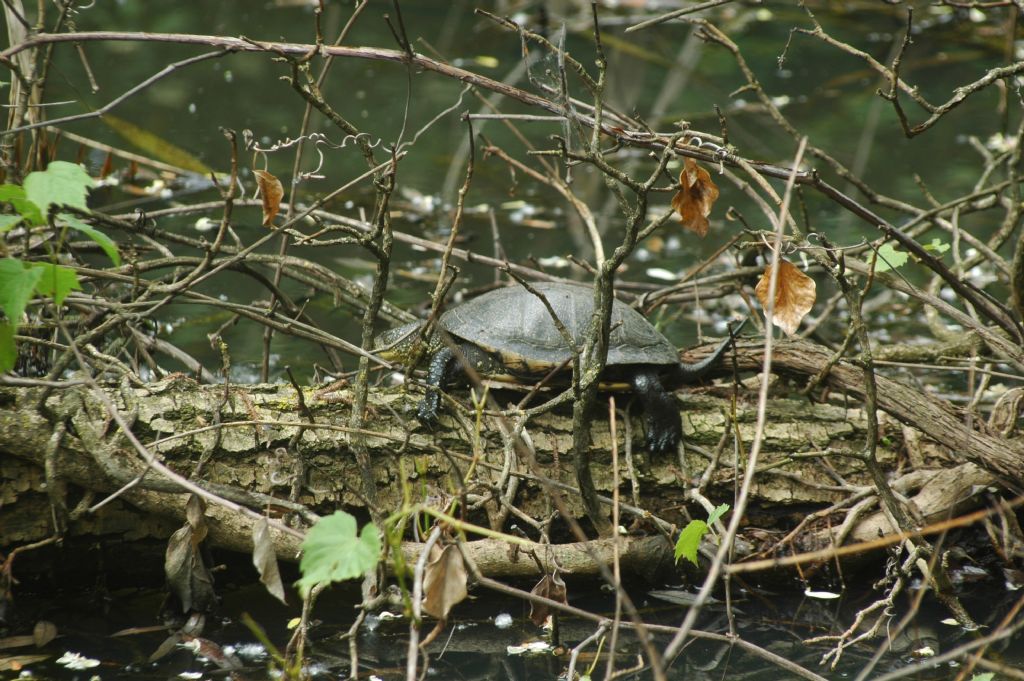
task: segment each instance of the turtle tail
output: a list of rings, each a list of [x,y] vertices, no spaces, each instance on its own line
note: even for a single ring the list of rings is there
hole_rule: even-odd
[[[674,385],[681,385],[694,382],[699,379],[710,370],[733,343],[748,320],[744,318],[735,328],[729,327],[729,337],[721,342],[710,355],[698,362],[690,364],[680,362],[672,373],[669,382]]]

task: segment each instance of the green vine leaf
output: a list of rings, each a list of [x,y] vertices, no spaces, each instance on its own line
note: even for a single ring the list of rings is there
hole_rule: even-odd
[[[23,215],[0,215],[0,233],[8,231],[25,219]]]
[[[365,524],[360,534],[356,534],[356,519],[348,513],[337,511],[332,515],[320,519],[308,532],[302,547],[303,554],[299,565],[303,576],[296,584],[305,598],[311,588],[318,583],[341,581],[360,577],[376,567],[381,551],[380,535],[374,523]]]
[[[32,225],[42,225],[45,221],[41,212],[38,206],[27,198],[26,193],[24,188],[20,186],[11,184],[0,185],[0,201],[10,203],[18,213]]]
[[[88,210],[87,201],[88,189],[94,186],[94,181],[81,165],[63,161],[52,161],[44,171],[31,172],[25,179],[24,188],[26,196],[45,215],[51,205],[66,205],[84,210]]]
[[[875,265],[875,272],[883,272],[892,270],[902,266],[908,261],[908,253],[899,251],[889,242],[880,246],[877,252],[878,256]]]
[[[707,523],[710,527],[711,526],[727,513],[731,508],[729,504],[723,503],[714,509],[709,515]]]
[[[121,260],[117,246],[111,238],[101,231],[71,215],[62,212],[58,217],[71,228],[83,234],[99,245],[116,267],[120,265]]]
[[[13,325],[6,321],[0,321],[0,372],[5,372],[13,369],[17,357],[14,339],[14,329]]]
[[[42,274],[35,288],[36,292],[42,295],[52,297],[56,305],[61,305],[71,290],[83,290],[74,270],[68,267],[46,263],[33,263],[32,268],[41,270]]]
[[[76,273],[72,268],[48,263],[25,263],[13,258],[2,258],[0,262],[0,307],[7,319],[0,322],[0,372],[12,369],[16,360],[16,346],[14,337],[28,303],[35,294],[52,297],[56,305],[61,305],[71,290],[82,290]]]
[[[684,557],[695,565],[697,565],[697,554],[701,541],[709,529],[708,524],[701,520],[691,520],[681,533],[675,547],[675,560],[677,562]]]
[[[7,318],[9,323],[16,327],[20,322],[25,309],[44,273],[41,268],[27,266],[19,260],[11,258],[0,259],[0,306]]]

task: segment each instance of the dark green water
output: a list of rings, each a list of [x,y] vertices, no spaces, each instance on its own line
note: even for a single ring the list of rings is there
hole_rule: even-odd
[[[879,80],[860,62],[805,36],[795,36],[781,68],[777,66],[792,25],[807,26],[806,16],[789,3],[766,3],[759,9],[731,8],[717,21],[740,45],[767,91],[811,142],[853,168],[881,193],[923,205],[918,179],[941,202],[969,190],[981,167],[968,138],[987,139],[1000,123],[995,91],[975,95],[941,123],[938,133],[906,141],[890,108],[875,95]],[[787,165],[795,152],[796,142],[774,125],[748,93],[731,94],[744,83],[731,57],[722,48],[697,44],[679,66],[667,68],[684,48],[690,30],[679,23],[622,37],[623,16],[607,12],[608,102],[615,108],[641,117],[663,132],[682,119],[696,128],[718,133],[715,105],[727,114],[730,140],[745,157]],[[264,146],[298,135],[304,104],[284,80],[290,69],[265,55],[235,54],[182,69],[120,105],[113,114],[154,133],[221,172],[229,167],[229,148],[219,128],[249,129]],[[513,263],[538,263],[556,275],[584,277],[579,268],[563,268],[565,256],[591,257],[590,246],[570,208],[556,193],[478,151],[460,245],[486,255],[494,254],[494,237],[487,209],[494,211],[500,245]],[[182,5],[164,10],[150,3],[99,4],[77,16],[79,29],[198,33],[310,42],[313,16],[309,8],[238,1]],[[481,110],[481,103],[465,94],[461,104],[418,138],[399,168],[393,206],[395,229],[443,243],[452,220],[452,198],[464,175],[465,158],[456,153],[468,133],[458,114]],[[516,70],[521,58],[518,38],[472,12],[473,2],[403,2],[403,20],[415,47],[502,81]],[[94,95],[84,86],[82,66],[70,49],[57,50],[51,98],[79,102],[54,109],[52,116],[98,107],[174,60],[198,54],[199,48],[129,42],[90,43],[85,50],[102,90]],[[904,60],[903,73],[934,101],[944,101],[953,86],[1000,62],[998,38],[979,39],[960,15],[923,10],[917,17],[924,30]],[[395,143],[401,130],[409,82],[403,66],[364,60],[336,61],[324,89],[328,101],[382,147]],[[636,286],[662,286],[658,271],[679,275],[724,244],[741,226],[723,217],[733,207],[757,230],[771,225],[735,186],[715,176],[722,190],[708,237],[699,241],[670,223],[654,243],[644,244],[627,262],[619,279]],[[863,9],[821,14],[827,27],[884,61],[905,20],[900,9],[865,5]],[[460,84],[429,73],[413,76],[404,140],[458,100]],[[424,300],[438,271],[438,258],[398,245],[392,265],[392,301],[406,303]],[[217,366],[205,335],[220,326],[228,316],[178,305],[167,312],[171,341]],[[837,245],[853,245],[876,232],[808,190],[802,194],[809,231],[823,231]],[[584,167],[575,170],[573,190],[594,211],[608,251],[619,242],[623,221],[602,179]],[[353,145],[326,150],[320,178],[302,183],[300,199],[309,201],[347,182],[367,168]],[[694,342],[694,318],[705,321],[744,312],[742,301],[734,297],[722,303],[707,301],[703,309],[662,309],[656,320],[679,346]],[[363,284],[369,284],[374,264],[359,248],[293,247],[292,254],[314,259]],[[226,331],[238,380],[252,379],[262,351],[260,334],[244,323]],[[373,2],[356,25],[347,44],[395,47],[383,17],[391,5]],[[306,308],[328,330],[357,342],[355,310],[336,308],[328,297],[313,297]],[[274,342],[274,377],[281,378],[284,363],[308,377],[310,361],[325,359],[304,343],[281,337]],[[574,11],[565,16],[571,29],[564,43],[572,55],[593,70],[593,45],[586,13]],[[476,121],[474,130],[521,160],[528,160],[521,143],[498,121]],[[210,282],[204,291],[248,303],[253,287],[248,278],[226,274]],[[358,217],[360,209],[372,214],[372,195],[366,183],[330,204],[333,211]],[[132,145],[105,124],[92,120],[68,126],[70,130],[128,149]],[[550,148],[562,125],[532,121],[518,126],[537,148]],[[258,209],[237,209],[234,217],[240,238],[247,242],[263,235]],[[131,200],[113,193],[102,195],[110,210],[165,208],[169,202]],[[560,24],[556,6],[544,26],[532,5],[516,16],[555,38]],[[463,264],[456,290],[488,282],[494,275],[484,267]],[[288,185],[294,153],[285,151],[269,155],[266,166]],[[332,37],[349,14],[348,5],[330,2],[322,24]],[[197,215],[160,221],[160,226],[192,234]],[[985,217],[964,216],[962,226],[982,236],[994,227]],[[535,78],[544,82],[553,64],[533,48]],[[651,216],[665,211],[671,194],[654,194]],[[214,191],[174,197],[185,202],[217,199]],[[343,138],[316,118],[314,126],[337,144]],[[243,179],[251,197],[250,159],[243,152]],[[652,165],[641,156],[632,173],[642,178]],[[286,282],[287,293],[305,301],[303,287]],[[522,105],[499,102],[505,113],[524,113]],[[301,166],[308,172],[318,165],[311,153]],[[831,293],[829,283],[822,280],[819,301]],[[844,323],[822,331],[835,337]],[[899,225],[901,216],[877,209]],[[818,162],[826,178],[843,186]]]
[[[150,680],[177,678],[220,678],[223,672],[207,648],[199,653],[183,645],[154,661],[149,659],[167,638],[167,631],[153,630],[163,596],[158,588],[106,588],[100,584],[68,586],[74,579],[44,594],[27,587],[16,601],[16,619],[31,623],[41,619],[55,623],[60,636],[42,649],[11,650],[8,654],[49,654],[49,660],[25,665],[39,678],[65,679]],[[848,648],[835,672],[818,665],[826,647],[804,645],[803,639],[835,632],[848,626],[850,614],[877,598],[854,579],[847,594],[839,600],[818,600],[797,595],[788,586],[777,591],[762,586],[755,595],[736,589],[732,608],[740,637],[836,681],[855,677],[881,646],[886,651],[869,679],[915,662],[915,652],[930,646],[937,654],[973,639],[974,635],[940,622],[948,614],[926,600],[912,627],[897,635]],[[561,647],[532,654],[513,653],[510,647],[551,641],[550,635],[528,621],[529,607],[520,601],[476,588],[472,599],[458,606],[446,630],[430,647],[430,678],[517,681],[556,679],[569,660],[565,651],[595,632],[595,623],[564,617],[559,622]],[[217,573],[223,602],[208,619],[202,637],[236,659],[241,679],[275,678],[272,657],[241,619],[243,612],[251,616],[276,646],[283,647],[290,634],[285,624],[299,615],[298,598],[290,592],[291,607],[284,607],[265,593],[241,558],[228,557],[227,569]],[[355,588],[338,586],[318,600],[307,655],[308,668],[314,679],[348,678],[349,641],[341,639],[353,620],[352,604],[360,598]],[[670,679],[794,678],[764,660],[724,643],[694,640],[670,667]],[[405,679],[408,623],[404,618],[389,620],[373,614],[361,629],[358,643],[361,678]],[[1011,603],[1002,598],[1000,585],[962,588],[963,601],[988,631],[995,627]],[[648,595],[645,588],[633,584],[629,593],[648,623],[679,625],[685,610]],[[569,580],[570,603],[611,618],[615,612],[612,599],[584,581]],[[723,604],[707,605],[697,628],[722,634],[729,629]],[[641,646],[627,630],[620,635],[615,669],[630,669]],[[96,667],[81,671],[68,670],[54,661],[67,650],[100,662]],[[1024,662],[1019,642],[1009,641],[995,646],[1002,663],[1019,668]],[[946,663],[909,678],[946,679],[954,677],[959,667]],[[586,647],[576,669],[589,667],[596,647]],[[79,577],[87,573],[97,551],[81,556]],[[602,656],[594,675],[602,675],[608,660]],[[624,678],[649,679],[649,673],[641,672]],[[498,616],[508,619],[507,625],[497,625]],[[0,678],[13,678],[15,674],[0,672]],[[107,560],[115,560],[116,552],[108,551]],[[901,601],[899,616],[910,601]]]

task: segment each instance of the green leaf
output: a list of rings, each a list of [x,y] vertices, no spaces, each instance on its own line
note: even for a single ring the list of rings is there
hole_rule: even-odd
[[[44,171],[31,172],[25,179],[24,187],[27,198],[40,208],[41,212],[45,215],[50,205],[66,205],[85,210],[88,209],[86,197],[88,190],[95,183],[81,165],[63,161],[52,161]]]
[[[121,136],[152,157],[165,162],[207,177],[214,171],[192,154],[154,133],[128,121],[109,114],[104,114],[101,119]]]
[[[118,249],[113,240],[104,233],[71,215],[61,213],[58,217],[72,228],[82,233],[98,244],[116,266],[120,266],[121,260]]]
[[[43,274],[43,270],[35,267],[26,267],[21,261],[11,258],[0,259],[0,306],[12,326],[17,327],[27,304]]]
[[[4,184],[0,186],[0,201],[11,203],[17,212],[19,213],[33,225],[40,225],[46,223],[38,206],[28,199],[25,191],[23,187],[11,184]]]
[[[0,215],[0,233],[8,231],[19,223],[24,220],[24,216],[20,215]]]
[[[908,254],[897,250],[891,243],[885,243],[878,250],[878,257],[875,266],[875,272],[885,272],[900,267],[906,263],[908,259]]]
[[[337,511],[330,516],[322,518],[309,530],[303,543],[300,570],[304,576],[296,583],[304,598],[316,583],[341,581],[361,577],[376,566],[381,552],[380,536],[373,522],[365,525],[361,533],[356,536],[356,519],[343,511]]]
[[[971,677],[970,681],[992,681],[995,677],[994,672],[986,672],[988,673],[976,674]]]
[[[939,254],[942,254],[949,250],[950,245],[942,241],[936,237],[928,244],[924,244],[923,248],[928,251],[932,251]]]
[[[681,557],[685,557],[697,566],[697,553],[701,541],[709,529],[708,524],[701,520],[692,520],[682,531],[675,547],[675,559],[677,563]]]
[[[26,199],[24,188],[14,184],[0,184],[0,200],[5,201],[11,201],[15,199]]]
[[[6,321],[0,321],[0,372],[10,371],[14,367],[17,355],[14,339],[14,326]]]
[[[711,527],[731,508],[729,504],[723,503],[717,507],[709,514],[707,524]]]
[[[68,294],[72,290],[81,290],[81,286],[76,273],[72,268],[48,263],[35,263],[31,266],[42,271],[42,275],[36,286],[36,290],[39,294],[52,297],[57,305],[61,305]]]

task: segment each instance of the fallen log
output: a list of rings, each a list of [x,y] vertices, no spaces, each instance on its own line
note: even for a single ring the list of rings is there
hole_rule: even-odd
[[[576,520],[584,518],[567,455],[571,441],[571,414],[557,410],[528,420],[518,444],[502,437],[498,417],[483,416],[478,439],[473,419],[447,414],[436,431],[421,430],[411,414],[418,394],[398,388],[372,388],[364,427],[349,428],[350,394],[347,389],[326,393],[306,387],[302,402],[291,385],[201,386],[179,375],[153,384],[105,386],[104,393],[130,421],[133,435],[166,466],[215,495],[274,517],[288,517],[300,528],[318,516],[343,508],[363,518],[400,508],[407,499],[443,506],[454,495],[462,495],[465,520],[504,531],[512,521],[532,535],[528,521],[545,524],[555,542],[576,540],[556,516],[553,493]],[[43,393],[44,388],[0,386],[0,546],[8,548],[63,533],[134,539],[144,537],[165,538],[184,517],[186,495],[178,484],[149,469],[127,441],[96,394],[84,384]],[[864,392],[859,368],[839,361],[826,378],[832,401],[819,404],[774,388],[748,519],[750,549],[764,549],[763,529],[777,533],[792,527],[812,510],[833,506],[842,515],[844,501],[871,492],[871,480],[853,453],[863,449],[866,421],[858,399]],[[752,391],[722,383],[678,393],[686,444],[678,457],[652,457],[629,442],[641,438],[625,421],[618,423],[619,480],[623,522],[655,537],[632,543],[636,567],[660,562],[672,529],[703,513],[692,490],[703,476],[700,494],[713,504],[728,502],[754,432],[756,406]],[[892,483],[902,494],[915,497],[917,517],[937,518],[964,501],[972,489],[1006,478],[1023,479],[1024,445],[1017,439],[967,426],[947,404],[879,375],[879,406],[885,411],[877,456],[890,471],[907,455],[903,434],[908,425],[923,434],[909,440],[939,442],[974,464],[968,474],[958,471],[952,480],[969,483],[952,490],[941,471],[957,464],[937,446]],[[207,510],[213,545],[250,552],[252,518],[213,504]],[[803,341],[778,345],[772,367],[781,375],[806,377],[818,373],[830,356],[825,349]],[[598,416],[591,425],[594,481],[609,504],[614,480],[609,422]],[[511,575],[534,569],[530,561],[497,560],[499,541],[477,545],[486,575]],[[590,574],[607,556],[598,543],[590,554],[567,545],[556,558]],[[819,547],[831,543],[836,519],[808,525],[796,546]],[[854,540],[892,531],[882,515],[865,515],[848,536]],[[288,561],[297,557],[301,533],[272,532],[277,556]],[[760,367],[760,348],[743,344],[734,355],[742,372]],[[374,488],[367,491],[353,445],[357,440],[368,454]],[[531,464],[515,454],[525,441],[533,451]],[[414,542],[405,548],[411,557],[419,548]]]

